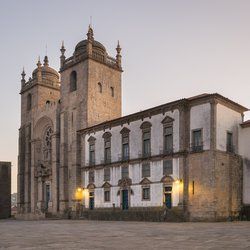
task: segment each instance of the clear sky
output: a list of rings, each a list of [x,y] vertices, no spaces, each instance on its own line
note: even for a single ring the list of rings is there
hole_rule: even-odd
[[[16,192],[16,180],[18,137],[18,129],[20,125],[20,73],[24,65],[28,78],[35,68],[38,56],[44,57],[46,44],[51,67],[59,69],[60,44],[63,39],[65,43],[67,57],[71,55],[77,42],[85,38],[90,18],[92,16],[95,39],[103,43],[111,55],[115,56],[115,49],[118,38],[122,47],[123,79],[123,115],[128,114],[177,99],[206,92],[211,93],[217,92],[250,108],[250,0],[244,0],[107,0],[103,1],[91,0],[45,0],[41,1],[27,0],[0,0],[0,7],[0,70],[1,74],[0,87],[0,160],[11,161],[13,166],[13,176],[12,191]]]

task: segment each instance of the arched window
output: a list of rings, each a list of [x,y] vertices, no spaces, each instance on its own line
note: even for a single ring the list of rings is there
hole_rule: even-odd
[[[111,92],[111,96],[114,97],[114,87],[110,87]]]
[[[49,161],[51,160],[51,156],[52,140],[52,134],[53,132],[51,127],[48,127],[45,132],[44,137],[44,159],[45,161]]]
[[[110,132],[106,132],[103,134],[104,142],[104,161],[106,164],[111,162],[111,136],[112,136]]]
[[[70,92],[76,91],[77,89],[77,75],[76,71],[72,71],[70,75]]]
[[[98,84],[99,93],[102,93],[102,85],[99,81]]]
[[[140,127],[142,131],[142,155],[143,157],[147,157],[151,156],[151,126],[152,126],[150,122],[146,121],[142,123]]]
[[[28,111],[31,110],[32,102],[32,95],[29,93],[27,97],[27,109]]]
[[[120,132],[122,136],[122,160],[124,161],[129,160],[129,134],[130,130],[128,128],[124,127]]]

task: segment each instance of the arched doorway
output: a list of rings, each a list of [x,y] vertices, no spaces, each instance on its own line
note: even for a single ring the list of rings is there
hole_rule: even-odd
[[[131,179],[127,177],[128,178],[123,178],[120,180],[119,180],[118,184],[120,187],[120,192],[121,208],[124,210],[128,210],[130,205],[130,197],[131,189],[130,187],[132,183],[132,181]]]
[[[172,207],[172,192],[174,179],[170,176],[167,175],[163,177],[161,181],[163,184],[163,205],[169,209],[173,208]]]
[[[95,191],[94,193],[95,185],[92,183],[88,185],[87,188],[89,191],[89,209],[92,210],[94,209],[95,205]]]

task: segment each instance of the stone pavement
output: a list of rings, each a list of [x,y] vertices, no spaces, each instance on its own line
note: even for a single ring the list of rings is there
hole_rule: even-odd
[[[124,222],[120,221],[110,222],[106,221],[60,220],[28,221],[0,220],[0,249],[137,249],[215,249],[250,249],[250,222],[205,223],[168,223],[134,222]]]

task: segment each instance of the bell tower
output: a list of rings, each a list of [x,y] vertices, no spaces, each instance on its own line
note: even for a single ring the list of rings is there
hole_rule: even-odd
[[[94,39],[93,27],[89,26],[86,39],[79,42],[76,46],[73,55],[67,59],[65,56],[65,47],[62,43],[60,60],[61,64],[60,72],[61,74],[61,148],[61,165],[64,167],[61,170],[61,178],[65,180],[64,184],[59,189],[65,190],[60,199],[62,200],[62,206],[61,210],[67,207],[67,201],[71,202],[74,198],[74,191],[80,183],[80,163],[81,159],[79,154],[80,150],[78,147],[80,138],[77,137],[77,131],[105,121],[114,119],[121,116],[121,76],[122,72],[121,61],[121,49],[119,43],[116,49],[117,53],[116,58],[109,56],[104,46],[99,42]]]

